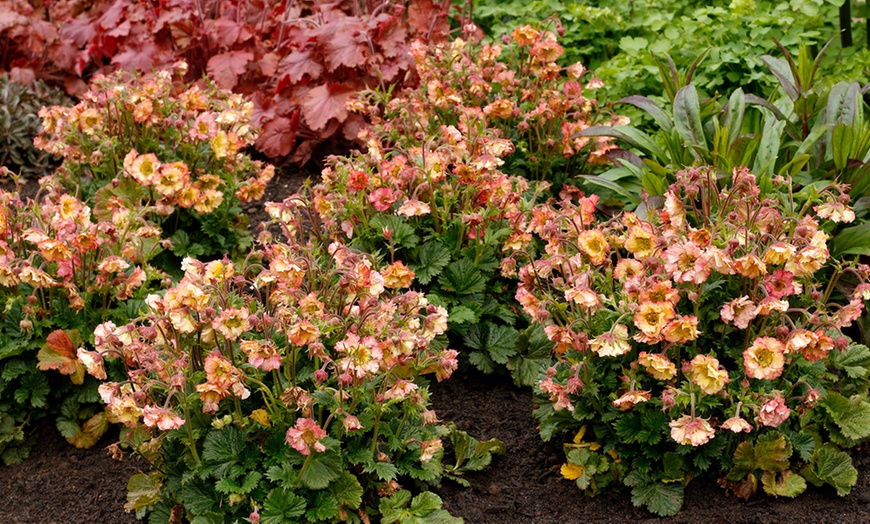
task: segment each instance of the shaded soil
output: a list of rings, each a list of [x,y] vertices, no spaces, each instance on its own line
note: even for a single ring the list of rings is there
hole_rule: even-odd
[[[443,421],[452,421],[479,439],[499,438],[506,443],[507,455],[496,457],[488,470],[467,475],[472,487],[466,489],[448,481],[439,491],[447,510],[473,524],[619,523],[624,522],[655,523],[870,523],[870,448],[853,452],[859,482],[848,497],[838,498],[832,489],[811,489],[795,501],[759,497],[746,504],[729,496],[711,480],[695,480],[687,489],[684,510],[675,518],[661,519],[633,506],[627,493],[608,493],[593,499],[583,495],[572,483],[561,478],[559,468],[563,460],[560,442],[542,443],[533,418],[531,391],[514,387],[508,378],[458,373],[450,380],[432,386],[434,407]],[[41,424],[31,434],[36,443],[30,458],[15,467],[0,467],[0,524],[135,523],[134,516],[123,511],[128,478],[147,466],[129,457],[119,462],[111,458],[106,448],[113,442],[111,437],[104,438],[95,448],[80,451],[68,445],[51,424]],[[263,201],[280,200],[297,190],[307,176],[317,174],[316,167],[304,172],[280,176],[273,181]],[[258,203],[245,208],[254,225],[267,218]]]

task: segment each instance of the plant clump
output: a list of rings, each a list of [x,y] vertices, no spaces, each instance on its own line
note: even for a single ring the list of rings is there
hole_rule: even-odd
[[[542,402],[536,413],[545,440],[567,430],[577,434],[565,447],[568,458],[561,472],[590,495],[617,483],[631,486],[633,502],[661,515],[673,515],[682,507],[683,486],[701,474],[722,475],[721,484],[740,497],[750,497],[760,485],[770,495],[796,497],[810,484],[830,484],[844,496],[858,479],[846,450],[870,435],[870,402],[867,398],[870,351],[843,334],[864,312],[870,267],[830,257],[827,244],[833,224],[853,220],[846,186],[826,183],[794,192],[788,178],[776,177],[764,192],[748,169],[735,169],[728,178],[708,167],[684,169],[666,193],[664,207],[645,220],[630,212],[604,221],[595,216],[595,196],[538,206],[526,231],[546,242],[544,253],[520,266],[517,299],[553,341],[556,360],[536,387]],[[512,259],[521,261],[525,254],[517,250]]]

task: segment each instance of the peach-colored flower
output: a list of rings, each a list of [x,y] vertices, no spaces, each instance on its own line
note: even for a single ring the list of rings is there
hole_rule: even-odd
[[[767,273],[766,264],[757,256],[753,254],[749,254],[734,260],[732,263],[732,268],[739,274],[747,278],[757,278]]]
[[[223,335],[228,340],[234,340],[250,329],[249,314],[249,310],[232,307],[223,310],[219,316],[212,321],[212,327]]]
[[[529,25],[523,25],[515,28],[512,35],[514,42],[521,46],[529,46],[536,42],[540,34],[540,33]]]
[[[638,363],[645,368],[648,373],[656,379],[664,381],[670,380],[675,377],[677,372],[675,364],[669,360],[665,355],[653,353],[640,352],[638,359]]]
[[[281,367],[282,358],[278,351],[275,343],[271,340],[245,340],[240,343],[240,349],[248,358],[249,363],[256,368],[266,371],[276,370]]]
[[[700,387],[701,391],[706,394],[711,395],[718,393],[729,381],[728,373],[715,357],[707,355],[696,355],[690,363],[690,370],[689,377],[692,382]]]
[[[416,274],[411,270],[401,261],[396,261],[385,268],[381,274],[384,278],[384,287],[394,289],[406,288],[410,287]]]
[[[664,253],[665,263],[665,268],[670,276],[674,281],[679,283],[686,282],[692,282],[696,284],[700,284],[706,281],[710,274],[710,269],[704,256],[704,251],[698,246],[692,242],[684,242],[686,243],[675,244],[669,247]]]
[[[797,251],[797,250],[793,245],[782,242],[776,242],[770,246],[764,254],[762,259],[765,263],[773,265],[779,265],[784,264],[793,258]]]
[[[307,320],[303,320],[294,324],[289,328],[288,333],[291,342],[297,346],[305,346],[315,342],[320,338],[320,332],[316,325]]]
[[[162,165],[159,172],[154,181],[154,187],[157,192],[165,196],[173,196],[183,188],[189,181],[189,174],[187,165],[183,162],[170,162]]]
[[[632,406],[636,404],[648,401],[651,397],[651,393],[648,391],[638,391],[629,391],[624,394],[612,402],[613,405],[621,410],[625,411],[631,409]]]
[[[636,259],[643,260],[648,258],[654,254],[657,240],[654,234],[650,232],[640,225],[636,225],[629,229],[628,237],[625,242],[625,246],[626,250],[634,255]]]
[[[785,345],[780,341],[772,337],[758,337],[743,353],[745,373],[748,378],[771,380],[778,378],[782,373],[784,365],[784,359]]]
[[[683,344],[692,340],[696,340],[701,332],[698,329],[698,320],[696,316],[692,315],[687,315],[676,318],[670,321],[662,330],[662,334],[667,341],[673,343],[678,343]]]
[[[681,445],[689,445],[697,447],[706,443],[714,437],[715,431],[709,423],[704,419],[685,415],[669,423],[672,439]]]
[[[820,269],[827,261],[829,257],[829,252],[825,249],[820,247],[809,245],[797,253],[793,258],[786,262],[785,269],[791,272],[796,276],[802,276],[814,273]]]
[[[752,430],[751,424],[744,419],[738,416],[735,416],[728,419],[721,424],[721,428],[727,430],[734,432],[734,433],[749,432]]]
[[[135,156],[126,172],[127,175],[133,178],[142,185],[147,187],[152,185],[155,181],[161,168],[161,163],[153,153],[149,153],[143,155]],[[135,155],[137,151],[133,150],[127,155]],[[127,162],[125,158],[125,167]]]
[[[836,202],[828,202],[814,207],[814,209],[820,218],[829,219],[834,222],[841,222],[848,223],[854,221],[856,217],[854,211],[843,203],[838,201]]]
[[[676,315],[673,306],[667,302],[645,302],[640,304],[638,310],[633,319],[635,326],[645,335],[649,337],[658,337],[666,324]]]
[[[382,351],[374,338],[369,336],[361,339],[359,336],[353,333],[348,333],[346,338],[335,345],[335,350],[339,353],[345,356],[337,361],[338,368],[343,372],[353,374],[358,378],[362,378],[369,374],[373,374],[378,372],[383,355]]]
[[[593,265],[600,265],[606,260],[609,247],[606,237],[599,229],[583,230],[578,237],[578,243],[582,252],[588,256]]]
[[[631,349],[628,339],[628,330],[627,326],[621,324],[617,324],[608,332],[606,332],[589,341],[590,349],[602,357],[613,356],[619,356],[628,353]]]
[[[614,276],[620,281],[624,281],[630,277],[644,274],[644,268],[643,263],[638,260],[627,258],[619,260],[614,271]]]
[[[94,351],[87,351],[83,348],[77,348],[77,354],[78,360],[84,364],[89,374],[100,380],[106,380],[107,376],[102,355],[98,352]]]
[[[408,217],[428,215],[431,212],[429,204],[417,200],[411,199],[412,200],[407,200],[397,209],[396,214]]]

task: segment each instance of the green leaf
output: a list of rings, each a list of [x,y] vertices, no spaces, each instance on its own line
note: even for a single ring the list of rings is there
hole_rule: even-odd
[[[684,499],[684,487],[680,484],[674,483],[668,484],[661,482],[650,482],[648,483],[643,483],[633,486],[631,490],[632,496],[632,503],[636,506],[644,506],[651,512],[660,516],[672,516],[677,514],[682,507]]]
[[[504,454],[506,450],[504,443],[496,438],[481,442],[471,436],[466,432],[458,429],[455,424],[451,423],[447,426],[450,431],[449,437],[453,445],[456,460],[455,466],[449,470],[454,474],[460,474],[466,471],[479,471],[491,464],[493,454]]]
[[[396,466],[389,462],[375,462],[370,464],[366,464],[363,470],[367,473],[375,473],[380,480],[387,481],[395,480],[398,475],[398,470]]]
[[[741,135],[745,113],[746,100],[742,88],[737,88],[732,94],[727,105],[727,112],[723,123],[728,129],[729,134],[728,141],[729,148],[733,145]]]
[[[363,489],[358,480],[354,475],[347,471],[342,471],[336,480],[329,485],[329,490],[341,505],[354,509],[358,508],[362,501]]]
[[[517,330],[508,326],[500,325],[489,322],[485,322],[470,326],[463,340],[468,348],[486,353],[494,362],[504,365],[516,354],[517,350],[515,343],[518,336]]]
[[[330,483],[338,478],[342,472],[343,468],[340,456],[338,454],[330,452],[318,453],[314,452],[310,459],[306,459],[307,464],[300,473],[299,480],[306,487],[317,490],[326,488]]]
[[[839,369],[843,370],[849,377],[854,379],[867,377],[870,372],[870,349],[866,346],[858,344],[853,344],[848,348],[846,352],[837,355],[834,360],[834,365]]]
[[[245,468],[240,465],[239,460],[248,456],[250,450],[246,450],[247,447],[243,431],[235,426],[229,425],[219,430],[212,430],[208,434],[203,445],[202,460],[209,465],[215,478],[228,477],[234,479],[245,473]]]
[[[769,472],[763,473],[762,478],[763,489],[767,494],[775,496],[782,496],[790,498],[794,498],[802,493],[806,490],[807,484],[804,478],[799,475],[787,470],[781,473]]]
[[[263,476],[259,471],[249,471],[241,483],[225,478],[220,479],[216,482],[215,489],[219,492],[225,494],[247,494],[254,490]]]
[[[637,95],[633,95],[615,102],[618,103],[627,103],[635,106],[644,111],[652,117],[658,126],[669,133],[673,127],[670,116],[654,101],[646,97]]]
[[[691,84],[684,87],[677,92],[673,103],[674,123],[676,130],[685,141],[690,144],[705,150],[707,149],[707,145],[700,113],[700,105],[697,91],[694,85]]]
[[[154,504],[160,500],[160,491],[162,487],[162,475],[156,471],[148,474],[142,473],[135,474],[129,479],[127,487],[127,502],[123,505],[126,512],[136,512],[146,508]]]
[[[411,494],[406,490],[399,490],[389,497],[381,499],[379,509],[382,515],[381,524],[461,524],[463,520],[452,516],[446,511],[442,509],[442,500],[436,494],[429,492],[424,492],[411,499]]]
[[[637,129],[627,126],[618,125],[616,126],[592,126],[583,130],[571,137],[591,137],[604,136],[617,138],[626,142],[658,160],[664,161],[666,156],[660,146],[647,134]]]
[[[211,487],[201,480],[191,480],[184,484],[179,494],[181,500],[186,508],[194,514],[202,515],[211,512],[215,506],[219,504],[219,499],[216,495]]]
[[[793,101],[797,100],[800,96],[799,90],[795,83],[795,79],[793,74],[789,65],[785,60],[768,55],[762,55],[761,60],[770,70],[778,80],[784,91],[789,97]]]
[[[837,257],[841,257],[845,255],[870,255],[870,223],[865,223],[843,229],[837,233],[832,241],[831,250],[832,256]]]
[[[311,507],[306,513],[306,519],[310,522],[335,519],[339,513],[340,505],[334,496],[329,493],[321,491],[316,493],[312,502]]]
[[[302,516],[305,512],[306,503],[305,499],[291,492],[278,488],[270,491],[266,498],[261,516],[261,522],[264,524],[284,524],[288,522],[298,522],[296,518]]]
[[[393,235],[392,240],[393,244],[409,249],[416,247],[421,239],[415,233],[414,229],[403,217],[392,215],[378,215],[370,220],[369,225],[377,234],[382,234],[383,230],[389,228]]]
[[[511,373],[515,384],[519,386],[534,386],[543,372],[552,362],[551,350],[554,345],[547,337],[541,325],[535,323],[517,336],[516,345],[517,355],[509,359],[507,366]]]
[[[812,463],[813,467],[813,472],[819,479],[832,486],[836,489],[839,496],[844,496],[848,494],[853,486],[857,483],[858,473],[852,464],[852,461],[848,454],[838,449],[832,445],[827,444],[818,448],[814,454]]]
[[[848,399],[836,392],[829,392],[821,404],[825,407],[826,411],[845,437],[855,440],[859,440],[870,436],[870,403],[866,399],[866,395],[855,395]]]
[[[458,305],[451,308],[449,312],[448,321],[451,324],[460,324],[478,321],[475,311],[465,306]]]
[[[447,265],[439,279],[440,286],[446,291],[452,292],[460,295],[478,293],[484,291],[486,284],[486,279],[470,260],[464,258]]]
[[[423,285],[428,285],[433,278],[439,275],[443,269],[450,261],[451,257],[451,253],[442,243],[437,240],[430,240],[420,246],[416,254],[417,264],[411,264],[410,267],[415,272],[417,281]]]

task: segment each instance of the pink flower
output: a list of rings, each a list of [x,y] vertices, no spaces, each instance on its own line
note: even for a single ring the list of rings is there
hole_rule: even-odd
[[[784,361],[785,345],[774,337],[758,337],[743,353],[745,373],[747,377],[757,379],[773,380],[779,377],[782,373],[784,365]]]
[[[773,427],[777,427],[787,420],[792,410],[786,406],[785,401],[781,396],[777,396],[769,401],[762,405],[757,418],[758,422],[766,426]]]
[[[398,198],[399,195],[390,188],[378,188],[368,196],[368,200],[377,210],[383,212],[389,210],[393,204]]]
[[[351,373],[358,378],[362,378],[369,374],[377,373],[380,368],[381,361],[383,357],[383,353],[376,340],[372,337],[366,337],[362,339],[357,335],[353,333],[349,333],[346,338],[335,345],[335,350],[347,356],[337,361],[338,368],[343,372]]]
[[[673,245],[666,250],[665,254],[665,269],[674,281],[679,283],[692,282],[696,284],[700,284],[706,281],[709,276],[711,271],[703,252],[699,246],[692,242],[686,242],[686,243]]]
[[[780,269],[776,269],[771,275],[765,276],[763,281],[763,285],[770,297],[780,298],[794,294],[798,292],[793,282],[794,276],[791,272]]]
[[[670,422],[671,432],[671,437],[678,443],[682,445],[689,445],[697,447],[706,443],[715,435],[715,431],[712,427],[706,420],[688,415],[684,415],[678,419]]]
[[[169,409],[153,406],[145,406],[143,413],[143,422],[148,427],[152,427],[156,426],[163,431],[169,431],[181,427],[186,421],[180,417]]]
[[[728,303],[723,306],[720,312],[720,316],[722,320],[727,322],[732,321],[734,325],[740,329],[746,329],[752,320],[757,316],[758,310],[756,305],[750,300],[748,296],[743,296]]]
[[[270,340],[259,341],[249,340],[245,340],[240,343],[240,349],[248,358],[249,363],[253,366],[264,371],[278,370],[281,366],[282,359],[274,342]]]
[[[311,445],[317,453],[326,451],[325,445],[320,442],[327,434],[312,418],[298,418],[295,426],[288,429],[286,435],[286,442],[303,455],[308,456],[311,452]]]

